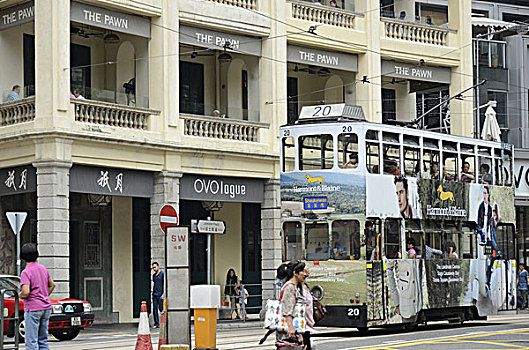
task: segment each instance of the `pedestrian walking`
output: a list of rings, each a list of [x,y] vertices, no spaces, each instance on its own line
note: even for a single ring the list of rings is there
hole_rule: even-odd
[[[152,277],[153,283],[153,289],[152,293],[153,307],[154,328],[159,328],[159,316],[158,312],[163,312],[164,287],[164,273],[161,269],[158,262],[152,262],[152,268],[154,272]]]
[[[525,267],[523,263],[519,263],[519,270],[517,278],[518,300],[518,308],[523,309],[528,308],[528,276],[529,274]]]
[[[240,281],[236,274],[234,269],[230,268],[227,273],[226,279],[226,283],[224,291],[226,298],[229,298],[231,307],[230,312],[228,319],[232,319],[233,312],[235,311],[237,320],[241,318],[240,312],[237,306],[239,291]]]
[[[296,304],[300,304],[304,305],[303,289],[303,285],[305,282],[305,263],[300,261],[293,263],[291,263],[290,278],[283,287],[280,303],[281,303],[282,316],[285,317],[287,328],[286,336],[284,333],[278,333],[278,341],[276,341],[276,347],[303,345],[303,339],[300,334],[297,334],[294,325],[294,317]]]
[[[20,258],[25,261],[27,265],[21,274],[20,289],[19,297],[24,300],[25,340],[26,350],[49,350],[48,340],[48,328],[51,311],[51,304],[49,296],[55,288],[55,284],[47,269],[37,261],[39,256],[36,244],[32,243],[27,243],[22,246],[20,253]]]

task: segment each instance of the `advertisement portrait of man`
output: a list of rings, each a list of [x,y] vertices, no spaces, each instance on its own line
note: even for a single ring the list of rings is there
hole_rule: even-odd
[[[400,213],[403,218],[413,218],[413,211],[409,201],[409,193],[408,180],[404,177],[397,176],[394,180],[399,209]]]

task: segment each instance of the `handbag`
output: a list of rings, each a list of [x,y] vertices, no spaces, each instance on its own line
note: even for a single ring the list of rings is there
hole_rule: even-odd
[[[315,324],[316,324],[323,319],[328,315],[328,311],[326,309],[318,299],[313,298],[313,316]]]
[[[284,290],[284,286],[279,299],[279,300],[268,299],[266,306],[266,312],[264,322],[264,328],[277,331],[286,332],[288,328],[286,320],[282,313],[281,301]],[[302,303],[296,303],[294,310],[293,319],[293,325],[297,333],[305,333],[306,322],[305,305]]]

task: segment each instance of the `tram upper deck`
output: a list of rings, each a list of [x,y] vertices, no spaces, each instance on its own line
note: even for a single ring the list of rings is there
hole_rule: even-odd
[[[340,113],[346,105],[332,105],[329,113],[335,120],[311,118],[302,119],[303,115],[313,115],[317,109],[323,110],[326,106],[304,107],[298,124],[282,126],[280,130],[282,143],[281,160],[281,172],[286,173],[298,171],[347,172],[360,175],[373,174],[399,175],[407,177],[471,183],[479,183],[499,186],[513,186],[513,145],[408,128],[356,120],[346,120],[348,116]]]

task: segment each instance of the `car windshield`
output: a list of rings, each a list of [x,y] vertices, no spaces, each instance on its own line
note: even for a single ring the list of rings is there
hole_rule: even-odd
[[[9,290],[13,290],[17,291],[18,289],[18,278],[2,277],[0,279],[0,290],[4,289]],[[6,292],[6,297],[12,297],[14,296],[12,292]]]

